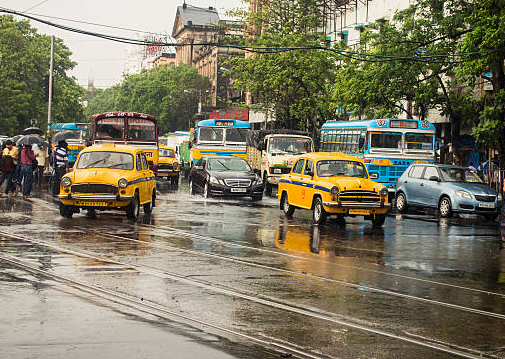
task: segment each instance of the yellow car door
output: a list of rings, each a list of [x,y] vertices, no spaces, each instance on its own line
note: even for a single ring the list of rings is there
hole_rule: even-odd
[[[289,177],[291,184],[289,184],[288,193],[288,199],[290,204],[297,206],[302,206],[302,191],[303,187],[302,178],[302,172],[304,167],[305,159],[301,158],[300,157],[294,165],[292,169],[291,173]]]
[[[144,153],[141,154],[142,160],[143,169],[142,174],[142,178],[140,184],[140,201],[142,202],[149,201],[150,197],[149,190],[149,183],[146,179],[150,177],[149,171],[150,173],[150,171],[147,159]]]
[[[301,189],[301,197],[300,199],[302,207],[309,208],[312,206],[312,202],[314,194],[314,183],[313,179],[314,175],[314,163],[311,159],[307,159],[301,176],[301,182],[303,183],[303,187]]]

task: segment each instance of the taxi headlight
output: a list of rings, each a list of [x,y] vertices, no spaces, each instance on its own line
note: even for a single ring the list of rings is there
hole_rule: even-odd
[[[126,179],[122,178],[118,181],[118,186],[121,188],[126,188],[128,185],[128,181]]]
[[[459,197],[468,199],[472,199],[472,197],[470,193],[466,191],[462,190],[459,190],[455,191],[455,194]]]
[[[64,187],[68,187],[70,186],[72,182],[70,178],[68,177],[63,177],[61,181],[62,186]]]
[[[330,193],[333,195],[337,195],[339,192],[339,190],[337,186],[333,186],[332,188],[331,186]]]
[[[174,169],[175,167],[179,167],[177,166],[179,165],[177,161],[174,161],[173,164]]]
[[[380,189],[380,193],[381,197],[387,197],[388,195],[388,189],[384,187]]]

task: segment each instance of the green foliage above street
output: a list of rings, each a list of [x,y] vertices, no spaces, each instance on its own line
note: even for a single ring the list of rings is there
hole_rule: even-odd
[[[89,95],[89,102],[86,110],[88,118],[94,114],[112,111],[139,112],[155,116],[158,120],[160,128],[160,133],[177,130],[188,129],[188,121],[193,120],[198,108],[198,101],[206,102],[203,97],[210,85],[208,78],[199,75],[197,70],[182,64],[172,68],[158,67],[151,70],[143,70],[140,74],[127,76],[121,83],[106,90],[93,90]]]
[[[48,98],[48,82],[50,59],[50,36],[38,34],[28,21],[17,21],[11,16],[0,16],[0,96],[1,100],[0,113],[0,134],[9,135],[17,134],[30,125],[30,119],[36,119],[39,127],[46,129]],[[82,103],[84,92],[73,77],[69,77],[66,72],[72,69],[76,64],[70,60],[71,53],[61,39],[55,39],[52,117],[53,122],[57,122],[82,120],[84,116],[84,111]]]

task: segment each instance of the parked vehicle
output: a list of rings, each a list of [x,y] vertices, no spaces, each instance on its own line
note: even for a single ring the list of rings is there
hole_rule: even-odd
[[[390,199],[394,198],[396,182],[409,165],[419,163],[433,163],[435,159],[435,128],[433,124],[425,120],[407,119],[374,119],[359,121],[331,121],[324,124],[321,129],[321,139],[320,150],[324,152],[343,152],[363,159],[371,178],[388,187]]]
[[[157,177],[167,177],[167,180],[169,180],[173,186],[177,186],[179,182],[179,178],[180,168],[179,164],[177,160],[174,148],[162,145],[160,145],[159,152],[159,162],[157,174],[156,173]]]
[[[240,157],[226,156],[203,156],[191,170],[189,176],[189,190],[191,195],[201,191],[207,199],[212,196],[251,196],[253,200],[261,200],[263,193],[263,185],[261,177],[258,173],[251,168],[247,161]]]
[[[388,190],[384,185],[371,181],[362,159],[340,153],[327,153],[317,152],[299,156],[289,174],[282,175],[279,183],[278,196],[280,203],[280,209],[284,211],[286,216],[292,216],[296,208],[308,209],[313,211],[313,219],[316,224],[323,224],[329,215],[336,215],[342,219],[347,216],[362,216],[366,219],[371,219],[373,224],[379,226],[383,224],[390,205],[388,201]]]
[[[137,147],[107,143],[88,147],[81,151],[75,164],[72,172],[65,174],[62,178],[60,188],[60,214],[65,217],[70,218],[81,209],[86,209],[91,217],[98,210],[118,209],[126,211],[127,218],[134,220],[138,218],[140,205],[143,205],[144,213],[150,213],[155,204],[156,194],[156,186],[155,175],[149,168],[147,158],[143,150]]]
[[[408,207],[437,208],[441,217],[450,217],[455,213],[471,213],[484,215],[487,219],[496,220],[501,211],[503,204],[502,196],[483,182],[476,173],[467,168],[458,166],[429,164],[431,165],[413,165],[398,179],[396,198],[396,209],[402,213],[407,211]]]
[[[299,131],[289,130],[257,130],[248,132],[247,139],[246,156],[249,163],[254,169],[258,169],[262,175],[266,195],[271,195],[273,187],[278,185],[281,174],[285,174],[290,172],[295,156],[314,151],[314,147],[312,139],[307,133]]]

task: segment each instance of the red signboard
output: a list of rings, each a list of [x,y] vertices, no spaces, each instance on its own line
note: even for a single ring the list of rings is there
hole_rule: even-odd
[[[244,121],[248,121],[249,119],[249,113],[247,109],[238,109],[236,110],[226,110],[213,112],[209,114],[209,119],[231,119]]]

